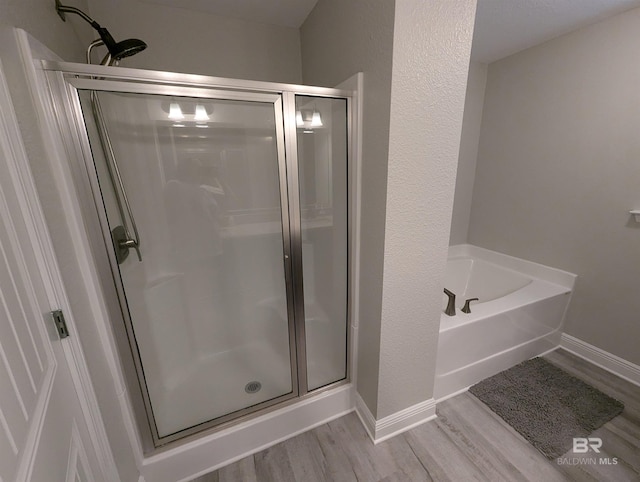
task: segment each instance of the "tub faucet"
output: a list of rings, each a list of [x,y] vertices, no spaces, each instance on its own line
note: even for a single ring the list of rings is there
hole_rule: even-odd
[[[461,311],[468,314],[471,313],[470,304],[471,301],[477,301],[480,299],[478,298],[470,298],[472,299],[467,299]]]
[[[445,314],[449,316],[454,316],[456,315],[455,304],[455,299],[456,295],[452,292],[445,288],[444,287],[444,292],[448,297],[448,302],[446,310],[445,309]]]

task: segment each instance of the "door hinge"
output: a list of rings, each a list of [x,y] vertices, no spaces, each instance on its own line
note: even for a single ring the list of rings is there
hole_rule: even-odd
[[[52,317],[60,338],[63,339],[69,336],[69,332],[64,317],[62,310],[56,310],[51,312]]]

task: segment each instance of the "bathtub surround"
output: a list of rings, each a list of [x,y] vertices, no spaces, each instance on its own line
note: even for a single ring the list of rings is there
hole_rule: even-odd
[[[637,294],[637,282],[640,271],[640,225],[632,220],[629,210],[640,205],[640,165],[638,158],[640,142],[636,127],[640,124],[640,104],[637,87],[640,82],[640,64],[636,61],[640,48],[640,9],[634,9],[494,63],[489,68],[468,242],[473,244],[574,272],[579,276],[565,327],[567,334],[632,363],[640,365],[640,353],[638,349],[640,300]]]
[[[441,315],[435,383],[435,398],[439,401],[455,395],[469,386],[532,357],[540,355],[558,347],[563,323],[576,278],[574,274],[470,245],[459,245],[450,247],[444,286],[459,294],[458,309],[466,298],[479,297],[481,301],[474,303],[470,315],[460,312],[455,316]]]

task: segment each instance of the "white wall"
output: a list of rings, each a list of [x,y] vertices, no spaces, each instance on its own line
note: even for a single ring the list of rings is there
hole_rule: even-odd
[[[388,150],[394,9],[394,2],[386,0],[320,0],[301,28],[301,38],[303,81],[307,84],[334,86],[360,71],[364,72],[364,82],[361,226],[362,232],[360,288],[360,317],[358,359],[358,391],[374,415],[377,406],[383,254]]]
[[[574,272],[578,277],[566,324],[567,333],[636,364],[640,363],[638,344],[640,338],[638,282],[640,271],[640,224],[633,222],[627,211],[640,208],[640,96],[638,88],[640,84],[640,9],[636,9],[579,30],[490,65],[489,69],[469,236],[473,244]]]
[[[334,85],[360,70],[364,72],[364,125],[362,183],[362,228],[359,344],[358,363],[358,392],[374,416],[379,419],[426,400],[432,396],[441,300],[441,279],[446,258],[463,108],[476,1],[437,1],[397,0],[394,5],[387,1],[353,1],[321,0],[301,29],[304,82]]]
[[[479,143],[485,90],[488,68],[488,64],[474,61],[470,62],[465,104],[461,139],[456,180],[456,185],[449,245],[463,244],[467,243],[472,201],[472,197]]]
[[[122,65],[129,67],[201,74],[222,77],[292,83],[301,83],[300,37],[298,29],[281,27],[217,16],[202,12],[145,3],[135,0],[87,0],[91,16],[110,31],[117,42],[126,38],[138,38],[149,44],[146,50],[123,61]]]

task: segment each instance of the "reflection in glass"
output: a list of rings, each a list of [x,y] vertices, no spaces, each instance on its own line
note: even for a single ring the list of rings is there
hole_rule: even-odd
[[[139,228],[143,262],[131,255],[119,268],[145,382],[159,436],[165,436],[291,392],[292,386],[285,281],[274,103],[182,98],[102,92],[98,93],[126,190]],[[81,92],[81,100],[111,231],[121,223],[92,117],[89,92]]]

